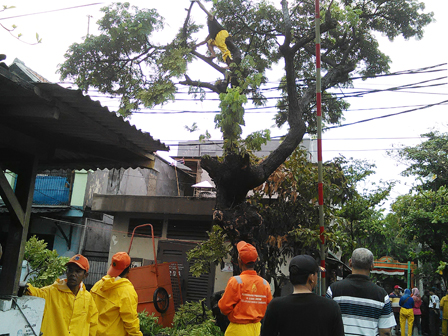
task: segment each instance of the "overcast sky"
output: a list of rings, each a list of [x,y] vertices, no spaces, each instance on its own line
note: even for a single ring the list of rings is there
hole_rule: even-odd
[[[90,34],[96,34],[96,22],[101,16],[99,9],[110,2],[102,2],[98,5],[84,6],[96,3],[95,1],[36,0],[3,0],[1,4],[16,7],[0,13],[0,23],[9,29],[14,23],[17,27],[15,34],[21,33],[23,41],[34,42],[36,31],[42,39],[42,44],[30,45],[17,40],[5,30],[0,28],[1,53],[8,55],[5,63],[10,64],[16,57],[50,81],[59,82],[59,76],[55,73],[58,65],[64,61],[64,54],[71,43],[83,41],[88,25],[88,15],[93,16],[90,20]],[[447,123],[447,104],[445,104],[398,115],[335,129],[325,132],[323,138],[324,161],[338,155],[368,160],[377,164],[377,175],[368,182],[383,180],[400,180],[401,184],[394,189],[393,198],[406,192],[413,179],[404,179],[398,174],[405,168],[387,155],[386,151],[405,145],[414,145],[420,142],[419,135],[433,129],[445,132]],[[366,90],[382,90],[402,85],[430,81],[419,86],[448,83],[446,78],[436,79],[447,76],[447,65],[436,68],[443,71],[430,73],[382,77],[366,81],[356,80],[354,90],[340,89],[339,93],[345,96],[351,107],[345,114],[344,124],[414,109],[419,106],[435,104],[448,100],[448,91],[446,85],[414,88],[390,92],[382,92],[365,94]],[[448,48],[446,43],[448,0],[425,0],[426,11],[433,11],[437,21],[426,28],[424,38],[419,41],[412,39],[408,41],[399,38],[392,42],[379,35],[380,49],[392,58],[391,72],[424,68],[448,62]],[[169,145],[175,144],[180,140],[196,140],[201,132],[210,131],[214,140],[220,140],[220,133],[214,129],[213,113],[180,113],[156,114],[135,114],[130,122]],[[141,8],[156,7],[167,22],[167,29],[158,36],[161,42],[169,40],[183,22],[190,0],[152,1],[129,1]],[[268,107],[275,105],[275,100],[270,100],[265,108],[247,113],[244,134],[270,127],[274,136],[284,135],[285,130],[276,129],[272,120],[275,110]],[[208,94],[206,102],[193,102],[188,95],[180,93],[176,96],[183,100],[157,108],[152,112],[172,111],[217,111],[219,103],[215,94]],[[219,78],[219,74],[197,62],[191,70],[192,78],[199,72],[198,79],[213,80]],[[283,72],[275,70],[270,73],[268,86],[273,87],[281,78]],[[197,6],[193,12],[193,17],[198,24],[206,21],[204,15]],[[197,121],[200,132],[191,134],[183,127]],[[112,110],[119,104],[114,99],[100,100]],[[93,99],[101,99],[93,92],[89,92]],[[83,6],[66,10],[52,11],[75,6]],[[352,98],[353,92],[364,93]],[[171,146],[173,156],[177,147]],[[206,46],[198,50],[205,53]],[[202,36],[208,35],[205,27]],[[41,12],[48,13],[21,16]]]

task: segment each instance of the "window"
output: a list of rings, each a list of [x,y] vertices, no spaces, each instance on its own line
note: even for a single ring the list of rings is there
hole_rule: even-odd
[[[200,240],[206,240],[208,236],[206,232],[211,230],[211,220],[204,221],[198,220],[169,220],[168,225],[167,238],[170,239]]]
[[[143,224],[152,224],[154,231],[154,237],[161,237],[162,233],[163,225],[163,219],[140,218],[131,218],[129,221],[128,231],[128,235],[130,238],[135,227],[136,227]],[[150,226],[146,226],[144,227],[138,228],[135,233],[135,235],[146,235],[150,237],[151,237],[151,228]]]

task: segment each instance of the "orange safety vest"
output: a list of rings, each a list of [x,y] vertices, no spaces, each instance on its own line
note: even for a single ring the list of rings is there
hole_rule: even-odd
[[[224,293],[218,305],[222,313],[227,316],[230,322],[241,324],[256,323],[261,321],[265,314],[267,306],[272,299],[270,287],[266,280],[257,275],[256,271],[252,270],[246,270],[239,276],[235,276],[229,279],[229,280]]]

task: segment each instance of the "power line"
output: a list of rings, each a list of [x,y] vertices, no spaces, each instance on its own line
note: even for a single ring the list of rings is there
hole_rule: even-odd
[[[104,4],[104,2],[100,2],[98,3],[94,3],[65,8],[58,9],[45,11],[33,13],[25,14],[14,16],[2,18],[0,18],[0,20],[5,20],[9,19],[22,17],[29,16],[44,14],[48,13],[61,11],[73,9],[90,6],[102,4]]]
[[[435,106],[442,105],[448,103],[448,100],[446,100],[441,102],[432,104],[426,105],[422,107],[412,109],[404,111],[386,115],[376,117],[362,120],[350,123],[334,126],[330,126],[323,129],[326,130],[344,127],[353,125],[363,123],[370,121],[381,119],[389,117],[407,113],[414,112],[414,111],[426,109]]]
[[[363,89],[366,91],[357,91],[350,93],[330,93],[331,95],[338,96],[342,95],[344,99],[351,98],[358,98],[372,93],[389,92],[409,93],[416,94],[421,94],[442,95],[440,96],[448,95],[448,93],[427,92],[409,91],[405,91],[405,89],[413,88],[424,88],[447,85],[448,83],[439,83],[420,86],[416,85],[447,78],[446,76],[438,78],[404,85],[396,87],[392,87],[384,89]],[[143,108],[132,112],[135,114],[179,114],[194,113],[198,114],[219,113],[219,110],[207,110],[203,111],[191,110],[179,110],[147,109]],[[253,110],[258,112],[251,112],[252,113],[273,113],[266,111],[260,112],[260,110],[284,108],[289,105],[285,104],[283,105],[266,106],[256,107],[249,107],[245,108],[245,111],[249,111]],[[91,98],[99,98],[120,99],[120,97],[108,96],[102,96],[90,95]],[[198,99],[190,98],[176,98],[176,101],[187,101],[198,102]],[[220,101],[218,98],[205,98],[200,101]],[[266,97],[265,100],[278,99],[282,99],[285,97]],[[323,96],[329,96],[330,94],[325,94]],[[109,104],[109,108],[114,106]],[[324,101],[329,99],[324,98]],[[330,99],[334,99],[332,96]]]
[[[358,137],[354,138],[323,138],[322,141],[347,141],[380,140],[411,140],[424,139],[428,137],[418,137],[378,137],[362,138]],[[201,145],[199,146],[216,145],[222,145],[224,141],[220,140],[213,140],[212,143],[207,142],[199,143],[182,143],[186,141],[192,141],[190,140],[175,140],[171,139],[169,140],[163,140],[166,142],[174,142],[166,145],[171,147],[186,146],[196,146]],[[279,138],[283,136],[281,136],[270,137],[273,138]],[[317,139],[308,139],[311,141],[317,141]],[[198,140],[193,140],[196,141]]]

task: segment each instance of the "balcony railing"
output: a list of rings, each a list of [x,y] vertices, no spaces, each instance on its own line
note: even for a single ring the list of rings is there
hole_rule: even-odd
[[[36,176],[35,188],[34,192],[33,201],[34,205],[70,205],[70,197],[72,188],[71,183],[71,178],[72,174],[70,170],[58,170],[56,171],[46,171],[41,173]]]

